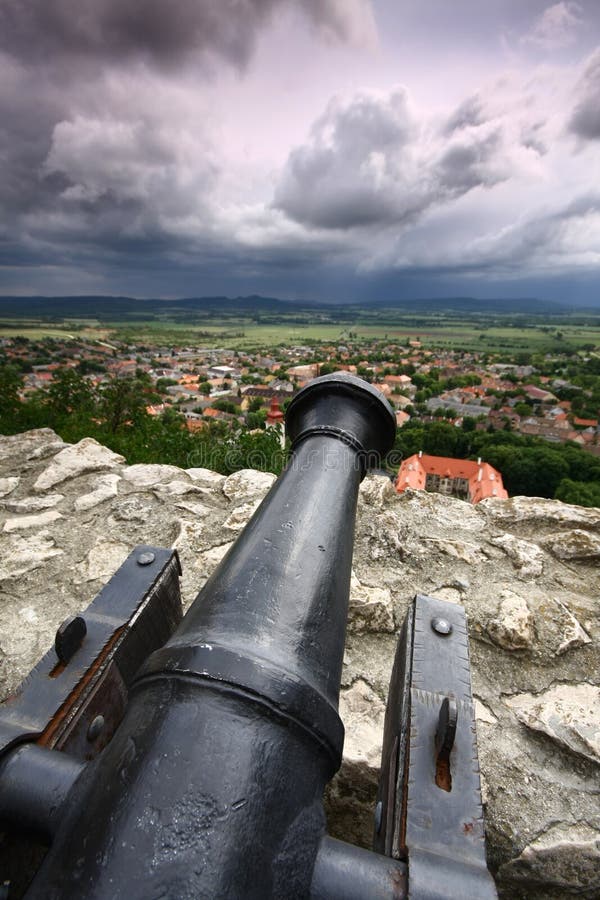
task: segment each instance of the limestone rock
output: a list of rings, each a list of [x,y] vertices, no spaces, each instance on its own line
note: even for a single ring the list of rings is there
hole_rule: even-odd
[[[174,480],[182,480],[184,475],[184,470],[172,465],[152,464],[135,464],[127,468],[123,473],[124,480],[137,488],[146,488],[160,484],[164,484]]]
[[[113,507],[112,519],[121,522],[148,522],[152,521],[153,504],[152,500],[142,496],[132,494],[118,501]]]
[[[118,485],[121,479],[119,475],[113,474],[107,474],[96,479],[93,485],[93,489],[90,493],[84,494],[76,498],[75,503],[75,508],[79,513],[93,508],[99,504],[118,495]]]
[[[471,662],[488,836],[488,853],[503,900],[546,900],[570,895],[598,897],[598,887],[584,889],[595,839],[580,828],[598,829],[597,695],[600,666],[600,610],[594,556],[560,558],[544,542],[554,535],[559,544],[570,531],[579,530],[594,539],[600,534],[600,512],[531,497],[471,505],[443,495],[415,492],[399,495],[388,488],[386,479],[366,478],[360,490],[353,564],[352,603],[343,671],[342,712],[347,732],[342,768],[327,791],[330,833],[368,847],[371,842],[384,706],[397,639],[391,628],[403,620],[408,602],[415,593],[431,594],[464,605],[469,621]],[[183,564],[182,595],[185,606],[196,596],[274,479],[271,475],[246,471],[226,478],[203,469],[166,466],[127,466],[110,458],[105,468],[85,470],[60,482],[60,488],[36,491],[33,483],[68,450],[51,430],[0,438],[0,488],[15,486],[0,504],[0,692],[13,690],[53,641],[55,630],[66,615],[82,611],[138,542],[177,547]],[[1,533],[5,519],[57,509],[64,516],[47,527]],[[583,700],[567,710],[563,702],[552,702],[557,687],[568,690],[583,685]],[[118,492],[93,506],[83,499],[115,483]],[[563,874],[557,877],[556,859],[564,860]],[[549,835],[548,847],[538,844],[542,835]],[[538,732],[545,728],[557,735],[551,738]],[[519,713],[504,701],[523,705]],[[535,865],[526,862],[533,846]]]
[[[550,623],[545,623],[545,629],[555,628],[559,631],[560,641],[556,649],[556,654],[561,655],[569,651],[591,643],[591,639],[578,620],[565,604],[557,598],[553,598],[557,609],[557,616],[550,616]]]
[[[232,474],[225,480],[222,486],[223,492],[228,499],[233,500],[239,500],[258,495],[264,496],[270,488],[276,479],[276,476],[270,473],[260,472],[255,470],[243,469]]]
[[[348,628],[353,632],[360,633],[367,631],[378,632],[393,632],[395,627],[394,623],[393,606],[390,591],[384,588],[362,584],[354,574],[351,581]]]
[[[98,580],[104,582],[108,581],[125,560],[132,548],[123,543],[116,541],[99,540],[88,553],[86,559],[77,567],[82,581],[86,582]]]
[[[559,524],[565,526],[583,526],[590,529],[600,528],[600,510],[562,503],[553,500],[542,498],[519,496],[500,501],[493,499],[486,499],[477,504],[478,510],[486,515],[490,520],[508,524],[533,523],[538,525],[542,524]]]
[[[20,480],[19,477],[13,477],[8,477],[0,478],[0,498],[6,497],[15,490],[18,485]]]
[[[561,532],[547,536],[544,541],[545,546],[552,552],[554,556],[561,560],[584,559],[594,560],[600,558],[600,537],[579,529],[575,529],[565,532]]]
[[[212,574],[212,572],[221,561],[233,544],[232,541],[211,548],[202,553],[198,561],[197,565],[200,570],[207,578]]]
[[[429,596],[449,602],[461,605],[462,603],[462,592],[456,588],[449,586],[444,586],[430,592]]]
[[[523,597],[509,590],[501,591],[499,607],[496,616],[487,623],[487,631],[493,642],[504,649],[513,650],[531,648],[533,641],[533,618],[526,601]]]
[[[186,501],[180,501],[176,503],[176,507],[181,510],[191,513],[196,518],[204,518],[210,512],[209,507],[202,503]]]
[[[474,698],[475,715],[477,723],[483,723],[493,725],[498,725],[498,718],[493,714],[489,708],[477,698]]]
[[[585,824],[577,824],[565,825],[561,823],[551,828],[526,846],[518,857],[503,865],[500,872],[503,879],[516,882],[545,884],[565,892],[559,896],[575,895],[592,899],[600,896],[600,831]]]
[[[526,693],[520,694],[505,700],[506,704],[510,707],[521,722],[531,729],[543,732],[563,747],[596,763],[600,763],[600,687],[585,682],[578,684],[563,684],[557,685],[537,695]]]
[[[3,505],[12,512],[23,513],[29,513],[52,508],[56,506],[65,499],[63,494],[48,494],[44,496],[32,497],[27,497],[20,500],[11,500],[5,501]]]
[[[57,511],[53,510],[48,510],[35,515],[20,516],[13,518],[7,519],[3,527],[4,532],[10,532],[43,527],[52,523],[63,516]]]
[[[31,461],[40,459],[44,459],[50,456],[53,456],[63,449],[70,446],[61,440],[51,440],[47,443],[45,443],[31,452],[27,456],[27,460]]]
[[[241,531],[248,522],[262,501],[259,498],[258,500],[240,505],[234,509],[223,523],[224,527],[234,531]]]
[[[226,477],[205,468],[191,468],[184,470],[190,479],[196,484],[206,487],[216,489],[221,489],[226,479]]]
[[[519,539],[509,534],[504,534],[490,539],[493,545],[502,549],[512,561],[515,567],[523,578],[537,578],[543,573],[543,553],[537,545],[531,542]]]
[[[59,437],[52,429],[46,428],[41,428],[19,434],[1,437],[0,446],[0,461],[5,461],[14,458],[21,462],[37,449],[50,444],[62,443]]]
[[[381,753],[385,705],[381,699],[363,679],[357,679],[349,689],[341,691],[339,710],[345,727],[344,758],[340,770],[326,789],[325,805],[329,821],[329,831],[333,836],[363,846],[369,846],[372,840],[373,818]]]
[[[53,557],[63,554],[63,550],[57,547],[54,538],[46,532],[42,531],[34,535],[23,537],[19,535],[14,535],[3,543],[4,550],[2,567],[0,571],[0,580],[19,577],[31,571],[41,567]]]
[[[69,445],[55,456],[49,466],[40,474],[33,487],[35,491],[45,491],[65,481],[86,473],[95,472],[110,469],[125,461],[123,457],[104,447],[92,438],[85,438],[74,445]]]
[[[371,475],[365,477],[360,486],[359,495],[362,501],[367,504],[381,509],[386,501],[395,493],[395,489],[391,480],[386,476]]]
[[[345,727],[344,757],[351,762],[362,762],[372,769],[378,770],[381,759],[383,728],[385,713],[385,704],[364,679],[359,679],[348,689],[342,691],[340,695],[339,712]]]
[[[181,497],[190,494],[199,494],[203,493],[203,489],[188,481],[181,479],[176,479],[163,484],[158,484],[153,487],[154,494],[161,499],[172,497]]]
[[[442,540],[430,538],[429,542],[435,544],[444,553],[459,560],[461,560],[471,565],[481,562],[485,557],[483,549],[472,543],[459,540]]]

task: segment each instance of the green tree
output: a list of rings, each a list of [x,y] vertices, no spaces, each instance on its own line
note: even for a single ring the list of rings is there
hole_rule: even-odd
[[[91,416],[96,403],[95,391],[79,370],[72,368],[61,368],[56,371],[46,393],[45,401],[51,411],[60,418],[66,415],[85,416]]]
[[[19,392],[22,387],[22,380],[17,368],[11,365],[1,365],[0,370],[0,430],[4,433],[13,433],[19,429],[21,406]]]
[[[564,502],[585,507],[596,507],[600,508],[600,482],[586,483],[580,482],[565,478],[558,485],[555,492],[555,498]]]

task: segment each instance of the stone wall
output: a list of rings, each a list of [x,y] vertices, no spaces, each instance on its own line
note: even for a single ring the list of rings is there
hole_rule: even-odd
[[[598,572],[600,553],[600,512],[535,498],[486,501],[475,507],[456,499],[418,492],[397,496],[387,478],[369,477],[361,485],[351,597],[351,608],[340,709],[347,728],[343,767],[328,792],[327,802],[332,834],[369,845],[387,688],[398,630],[411,597],[418,591],[462,604],[468,615],[489,860],[505,898],[600,897],[600,610]],[[126,465],[123,459],[90,439],[67,446],[49,429],[0,439],[0,676],[3,697],[12,691],[52,642],[57,626],[69,615],[84,608],[136,544],[147,543],[177,547],[183,564],[182,593],[187,606],[243,527],[275,478],[246,469],[227,478],[203,469],[184,470],[164,465]]]

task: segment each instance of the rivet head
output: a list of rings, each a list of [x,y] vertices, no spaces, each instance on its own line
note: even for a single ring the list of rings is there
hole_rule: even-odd
[[[431,626],[434,631],[438,634],[442,636],[446,636],[452,633],[453,627],[451,623],[447,620],[441,617],[434,617],[431,621]]]
[[[381,800],[376,804],[375,815],[375,829],[377,834],[379,834],[381,830],[383,813],[383,805]]]
[[[142,552],[137,558],[137,563],[142,566],[146,566],[151,564],[155,559],[155,554],[151,552]]]
[[[100,735],[105,725],[105,718],[101,715],[97,715],[92,721],[89,726],[87,733],[87,740],[90,742],[94,742]]]
[[[66,665],[79,648],[87,632],[86,622],[82,616],[70,616],[59,627],[56,633],[55,640],[55,650],[59,660]]]

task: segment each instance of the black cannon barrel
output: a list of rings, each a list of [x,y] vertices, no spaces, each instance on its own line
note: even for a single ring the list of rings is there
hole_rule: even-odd
[[[309,896],[313,867],[324,831],[322,792],[342,760],[343,728],[337,712],[345,633],[358,487],[365,470],[390,449],[395,433],[394,415],[382,395],[364,381],[342,373],[315,379],[294,398],[287,412],[286,425],[293,451],[288,466],[201,592],[168,644],[151,656],[136,678],[126,716],[106,750],[85,769],[68,798],[52,848],[28,896],[50,898],[252,898]]]

